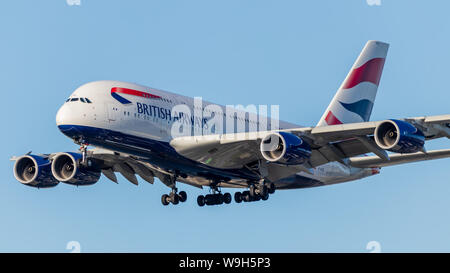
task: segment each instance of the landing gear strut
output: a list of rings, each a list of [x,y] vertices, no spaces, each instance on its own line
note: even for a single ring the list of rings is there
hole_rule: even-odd
[[[85,139],[81,138],[74,140],[75,144],[80,145],[79,151],[80,151],[82,155],[82,159],[81,163],[85,165],[87,160],[87,149],[89,145],[89,144]]]

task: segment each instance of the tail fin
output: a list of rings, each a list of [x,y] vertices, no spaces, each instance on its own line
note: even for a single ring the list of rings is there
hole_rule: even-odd
[[[368,121],[370,117],[374,103],[383,68],[389,45],[379,41],[368,41],[342,84],[325,112],[316,126],[323,126]]]

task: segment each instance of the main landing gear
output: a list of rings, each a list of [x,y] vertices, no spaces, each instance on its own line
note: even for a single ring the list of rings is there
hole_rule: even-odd
[[[226,194],[219,193],[215,193],[213,194],[208,194],[204,196],[203,195],[199,195],[197,199],[197,202],[199,206],[210,205],[215,205],[230,204],[232,200],[232,197],[230,193],[224,193]]]
[[[197,204],[201,207],[202,207],[206,205],[210,206],[211,205],[215,205],[230,204],[232,200],[232,197],[230,193],[226,193],[222,194],[216,185],[211,186],[211,194],[208,194],[204,196],[200,194],[197,198]]]
[[[264,201],[268,200],[269,196],[269,195],[274,193],[276,189],[274,183],[270,182],[271,183],[263,183],[255,185],[254,184],[250,185],[249,189],[248,191],[238,192],[235,193],[234,198],[236,203],[246,202],[250,202],[263,200]]]
[[[268,200],[270,194],[274,193],[276,189],[274,183],[262,183],[257,184],[253,184],[249,186],[249,190],[241,192],[235,192],[234,198],[236,203],[246,202],[250,202],[262,200]],[[200,207],[207,205],[209,206],[214,205],[230,204],[232,200],[231,193],[226,193],[222,194],[217,188],[212,187],[212,194],[202,195],[198,195],[197,202]]]

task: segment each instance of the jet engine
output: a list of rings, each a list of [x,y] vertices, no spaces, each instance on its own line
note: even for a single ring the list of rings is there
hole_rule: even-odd
[[[91,163],[89,159],[86,160],[86,164],[82,164],[83,158],[82,154],[78,153],[66,152],[68,153],[60,153],[54,156],[52,162],[51,167],[51,171],[53,175],[58,181],[69,184],[74,185],[91,185],[95,183],[100,179],[101,173],[100,169],[95,168]]]
[[[58,185],[59,181],[54,178],[51,171],[51,163],[47,157],[39,156],[30,154],[22,156],[16,160],[13,169],[15,178],[20,182],[25,185],[40,188],[46,188],[53,187]]]
[[[411,124],[405,121],[397,120],[391,119],[393,120],[387,120],[379,124],[376,128],[374,133],[374,137],[375,141],[380,148],[390,151],[398,153],[414,153],[422,150],[424,146],[425,142],[425,136],[421,131]]]
[[[304,163],[310,158],[311,154],[311,149],[308,143],[301,138],[293,134],[285,132],[279,132],[270,134],[263,138],[261,142],[260,149],[262,155],[267,161],[277,163],[289,165],[299,165]]]

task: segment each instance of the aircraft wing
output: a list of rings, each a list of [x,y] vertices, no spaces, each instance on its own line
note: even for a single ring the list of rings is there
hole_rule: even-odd
[[[311,145],[312,152],[308,167],[315,167],[333,161],[344,162],[345,159],[372,152],[379,158],[387,161],[390,157],[385,150],[378,147],[374,140],[373,134],[378,125],[384,121],[377,121],[373,122],[351,123],[337,125],[288,129],[282,131],[294,134],[303,139]],[[213,167],[222,168],[239,168],[263,158],[259,149],[261,140],[275,131],[260,132],[196,136],[188,136],[175,138],[169,143],[177,152],[188,158]],[[420,129],[424,133],[426,140],[444,137],[450,138],[450,115],[433,116],[401,119]]]
[[[382,159],[377,156],[373,156],[355,157],[349,159],[349,164],[354,167],[365,168],[384,167],[397,165],[421,161],[431,160],[450,157],[450,149],[441,150],[427,151],[426,153],[420,152],[415,153],[411,154],[392,154],[389,160]]]
[[[377,125],[382,121],[377,122],[370,122],[352,123],[336,125],[295,129],[285,130],[293,133],[297,133],[311,135],[316,143],[320,144],[326,142],[332,142],[347,139],[352,137],[372,135]],[[423,132],[427,138],[427,140],[442,137],[450,138],[450,115],[441,115],[437,116],[423,117],[400,119],[410,123],[415,126]]]

